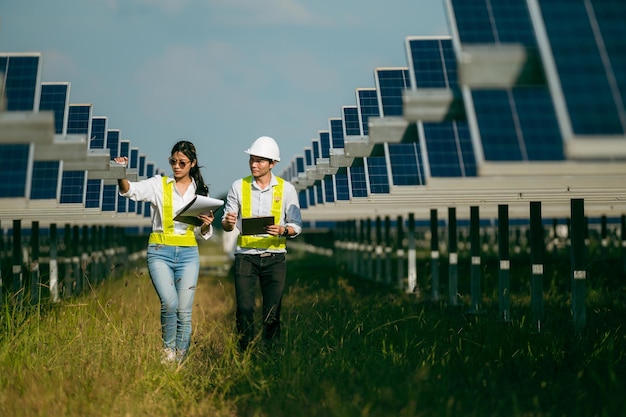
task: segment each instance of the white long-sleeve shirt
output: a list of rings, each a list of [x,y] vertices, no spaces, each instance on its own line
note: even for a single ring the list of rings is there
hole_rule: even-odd
[[[280,225],[291,227],[294,232],[289,238],[297,237],[302,231],[302,221],[301,214],[297,192],[294,186],[287,181],[284,181]],[[272,176],[269,187],[261,190],[255,180],[252,181],[251,196],[252,201],[251,204],[252,216],[266,216],[271,215],[273,191],[273,187],[278,185],[278,181],[272,172]],[[239,213],[236,226],[240,232],[242,227],[242,185],[243,177],[232,183],[231,187],[227,195],[224,211],[223,220],[227,212]],[[242,248],[237,245],[235,253],[259,253],[266,250],[260,249]],[[271,252],[285,252],[284,250],[274,251]]]
[[[151,206],[152,232],[163,232],[163,189],[162,176],[157,175],[150,178],[136,182],[129,182],[129,190],[125,193],[120,193],[121,196],[137,201],[150,202]],[[187,189],[184,195],[180,194],[174,185],[172,196],[173,212],[176,213],[186,205],[194,198],[196,191],[196,184],[192,177],[192,183]],[[207,240],[213,235],[213,227],[211,224],[205,234],[201,234],[201,226],[194,227],[194,234],[202,239]],[[186,232],[188,225],[185,223],[174,221],[174,233],[184,235]],[[171,176],[167,180],[168,184],[176,180]]]

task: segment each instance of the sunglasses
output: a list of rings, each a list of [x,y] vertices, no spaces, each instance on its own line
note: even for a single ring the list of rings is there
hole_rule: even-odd
[[[173,158],[169,158],[168,160],[170,165],[173,166],[177,165],[181,168],[185,168],[186,165],[191,163],[189,162],[191,161],[177,160]]]

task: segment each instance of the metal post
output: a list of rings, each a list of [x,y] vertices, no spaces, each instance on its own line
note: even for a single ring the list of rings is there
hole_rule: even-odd
[[[415,234],[415,222],[414,213],[409,213],[408,224],[408,278],[407,293],[419,293],[419,290],[417,282],[416,247]]]
[[[439,257],[438,224],[438,216],[437,209],[430,209],[430,217],[431,245],[430,244],[431,252],[431,296],[433,301],[439,301]]]
[[[620,231],[621,239],[621,244],[622,264],[622,272],[626,274],[626,215],[622,215],[621,218],[621,227]]]
[[[498,205],[498,241],[499,263],[499,305],[500,319],[506,322],[510,322],[510,264],[509,241],[509,218],[508,205]]]
[[[531,267],[532,271],[531,282],[531,301],[532,319],[536,326],[537,331],[541,332],[541,324],[543,317],[543,291],[544,257],[545,244],[544,237],[544,230],[542,225],[541,208],[541,202],[530,202],[530,230],[531,252]]]
[[[21,239],[21,220],[13,220],[13,241],[12,264],[12,292],[18,302],[22,300],[22,290],[23,286],[22,275],[22,264],[23,260],[22,256]]]
[[[58,270],[58,256],[57,233],[57,226],[54,222],[50,226],[50,243],[49,258],[50,256],[49,264],[49,277],[50,295],[52,302],[59,302]]]
[[[391,230],[391,221],[389,216],[386,216],[384,220],[384,258],[385,264],[384,271],[384,282],[387,284],[391,284],[391,278],[392,274],[391,267]]]
[[[39,259],[40,257],[40,238],[39,221],[33,221],[31,228],[31,241],[30,245],[31,249],[30,274],[30,296],[31,304],[35,305],[39,303],[41,286],[40,277]]]
[[[368,218],[366,221],[366,253],[367,261],[366,278],[371,279],[375,276],[373,272],[374,264],[373,244],[372,231],[372,219]]]
[[[471,302],[470,313],[479,313],[481,306],[481,276],[480,235],[479,206],[470,206],[470,234],[471,256]]]
[[[572,313],[574,329],[579,332],[585,327],[586,321],[586,308],[585,304],[586,290],[586,269],[585,271],[586,257],[585,233],[586,223],[584,213],[584,199],[571,199],[571,263],[572,303]]]
[[[70,224],[65,224],[64,231],[64,243],[63,260],[64,268],[63,291],[63,297],[66,298],[71,297],[74,291],[74,285],[72,269],[72,253],[71,232],[71,228]]]
[[[382,281],[382,259],[383,253],[382,230],[382,224],[381,219],[378,215],[375,220],[375,271],[374,275],[376,283]]]
[[[79,253],[79,247],[80,239],[79,228],[76,224],[72,229],[72,260],[74,277],[75,289],[77,295],[81,295],[83,290],[83,280],[82,271]]]
[[[449,301],[451,306],[456,306],[459,304],[458,295],[458,245],[456,213],[456,207],[448,207],[448,233],[449,279]]]
[[[396,246],[397,268],[397,288],[401,290],[404,286],[403,285],[405,277],[404,258],[405,258],[404,241],[404,222],[402,216],[398,216],[396,224]]]

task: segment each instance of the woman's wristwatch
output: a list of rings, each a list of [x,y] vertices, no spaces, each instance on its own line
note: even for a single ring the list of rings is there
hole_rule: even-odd
[[[283,234],[282,232],[281,236],[286,237],[290,236],[289,235],[289,232],[287,226],[285,226],[284,229]]]

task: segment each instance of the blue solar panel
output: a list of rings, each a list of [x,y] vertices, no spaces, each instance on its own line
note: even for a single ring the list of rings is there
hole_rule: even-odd
[[[120,141],[120,151],[119,155],[122,156],[128,157],[130,160],[130,142],[125,140],[121,140],[123,141]]]
[[[378,103],[377,91],[375,88],[367,89],[360,89],[362,88],[356,90],[358,112],[360,116],[361,126],[362,131],[365,136],[369,135],[368,121],[370,117],[379,117],[380,115]]]
[[[89,149],[105,149],[106,138],[108,125],[108,117],[92,117],[92,127],[91,136],[89,144]]]
[[[332,148],[344,148],[343,120],[339,118],[333,118],[329,120],[329,126]]]
[[[320,131],[319,134],[319,144],[321,152],[321,158],[329,158],[330,156],[330,136],[328,131]]]
[[[425,185],[425,180],[424,169],[421,160],[421,153],[419,143],[416,142],[412,143],[405,143],[395,144],[391,143],[387,144],[391,168],[392,179],[394,185]]]
[[[372,194],[389,193],[389,179],[386,160],[384,156],[372,156],[365,158],[366,161],[369,181],[370,187],[370,191]]]
[[[60,167],[60,161],[34,161],[33,166],[31,183],[30,198],[34,200],[39,199],[57,199]]]
[[[361,135],[361,132],[359,120],[358,110],[356,106],[343,106],[342,109],[344,132],[344,136],[357,136]]]
[[[496,90],[471,90],[471,97],[482,146],[483,158],[488,161],[524,161],[547,160],[558,161],[564,159],[563,143],[552,100],[547,87],[541,80],[535,85]],[[511,0],[504,2],[495,2],[488,0],[451,0],[456,27],[461,45],[475,43],[521,43],[532,50],[538,48],[526,0]]]
[[[314,165],[313,156],[313,150],[310,148],[305,148],[304,152],[305,154],[305,162],[307,166],[311,166]]]
[[[324,200],[322,200],[326,203],[331,203],[335,201],[335,194],[333,177],[332,175],[328,175],[324,178],[323,182],[324,196]]]
[[[375,79],[380,101],[379,105],[380,116],[384,117],[395,116],[403,116],[403,92],[410,87],[410,78],[408,69],[402,68],[392,68],[388,69],[380,68],[375,70]]]
[[[568,112],[572,130],[575,135],[623,135],[626,131],[626,1],[592,1],[588,2],[555,0],[549,2],[537,2],[539,6]]]
[[[120,156],[120,131],[116,129],[107,131],[107,139],[106,148],[109,149],[110,157],[113,158]]]
[[[298,194],[299,206],[300,204],[301,209],[304,209],[308,208],[307,194],[307,190],[301,190]]]
[[[6,106],[6,111],[33,111],[37,110],[39,102],[39,90],[41,75],[41,58],[40,54],[17,55],[13,54],[0,54],[0,73],[4,74]]]
[[[296,157],[296,175],[299,173],[304,173],[305,171],[304,157],[300,156]]]
[[[117,201],[117,206],[116,211],[119,213],[124,213],[128,212],[128,199],[126,198],[118,198]]]
[[[129,168],[134,169],[138,169],[139,159],[139,150],[136,148],[131,148],[130,153],[129,164]]]
[[[497,43],[520,43],[524,45],[536,45],[533,28],[531,23],[528,9],[526,5],[526,0],[511,0],[503,1],[481,0],[451,0],[455,16],[458,35],[462,44],[476,43],[480,44]]]
[[[315,198],[315,186],[311,186],[306,190],[307,192],[307,206],[314,206],[316,205]]]
[[[322,157],[322,155],[320,147],[320,143],[319,139],[313,139],[311,148],[313,153],[313,160],[312,164],[313,166],[316,162],[318,158]]]
[[[39,108],[40,111],[52,111],[54,116],[55,133],[60,135],[65,134],[65,126],[66,116],[68,112],[69,100],[69,83],[42,83],[41,88],[41,92]]]
[[[409,38],[408,43],[408,57],[413,71],[410,75],[414,78],[412,85],[416,88],[445,88],[458,89],[457,77],[458,79],[456,57],[454,53],[452,42],[450,38]]]
[[[313,186],[315,191],[314,196],[316,204],[323,204],[324,202],[324,198],[323,187],[321,183],[322,182],[315,182],[317,183]]]
[[[146,168],[146,157],[145,155],[141,155],[139,158],[139,164],[138,171],[138,175],[141,177],[145,176]]]
[[[455,120],[450,122],[430,123],[419,123],[421,131],[419,135],[424,138],[423,142],[426,150],[426,171],[422,163],[422,151],[417,144],[414,150],[407,150],[412,157],[403,158],[400,154],[400,150],[393,152],[398,154],[391,161],[394,184],[419,185],[424,184],[424,175],[435,177],[463,177],[476,175],[476,163],[467,120]],[[407,39],[407,53],[410,64],[412,80],[412,86],[417,89],[424,88],[433,88],[457,90],[457,64],[452,42],[449,37],[427,38],[417,37]],[[397,173],[396,164],[402,164],[405,178],[396,178]],[[414,166],[408,166],[412,161]],[[403,159],[402,163],[396,160]]]
[[[428,161],[431,177],[472,177],[477,175],[476,162],[470,134],[467,122],[453,121],[452,122],[430,123],[423,123],[423,128],[426,146],[428,153]]]
[[[115,211],[116,207],[116,202],[118,193],[117,191],[118,185],[103,185],[102,204],[102,211],[106,211],[108,212]]]
[[[150,178],[151,177],[155,175],[155,167],[153,163],[148,163],[146,166],[146,177]]]
[[[340,168],[334,176],[335,187],[336,193],[336,197],[338,201],[346,201],[350,200],[350,189],[347,168]]]
[[[103,181],[96,179],[87,179],[87,186],[85,204],[85,208],[100,208],[101,196],[102,198]]]
[[[367,197],[368,195],[366,174],[365,171],[365,167],[357,162],[355,159],[355,164],[349,168],[350,181],[352,193],[352,197],[358,198],[359,197]],[[364,159],[358,159],[359,162]]]
[[[92,108],[91,104],[69,104],[67,134],[72,134],[85,135],[89,138],[91,128]]]
[[[86,171],[63,171],[62,176],[60,200],[60,203],[77,203],[84,204],[86,188]]]
[[[0,197],[26,197],[26,184],[29,164],[30,144],[0,144],[0,165],[3,169],[3,179],[0,183]]]

